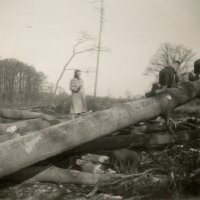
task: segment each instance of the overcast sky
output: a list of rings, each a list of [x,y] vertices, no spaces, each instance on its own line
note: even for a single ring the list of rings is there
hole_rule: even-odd
[[[102,53],[100,61],[100,70],[97,95],[125,96],[128,90],[133,95],[142,94],[150,88],[151,79],[144,76],[144,70],[153,54],[162,43],[168,42],[176,44],[182,44],[193,49],[200,58],[200,0],[105,0],[105,19],[102,38],[103,44],[111,49],[111,51]],[[15,58],[34,66],[37,70],[42,71],[48,76],[48,80],[55,83],[63,67],[71,55],[73,46],[83,30],[97,38],[99,25],[99,11],[95,8],[99,8],[99,4],[97,0],[0,0],[0,58]],[[94,85],[94,73],[96,61],[96,54],[86,54],[77,55],[68,68],[88,69],[92,72],[83,75],[86,91],[89,95],[93,93]],[[67,70],[60,84],[69,93],[69,81],[72,76],[72,72]]]

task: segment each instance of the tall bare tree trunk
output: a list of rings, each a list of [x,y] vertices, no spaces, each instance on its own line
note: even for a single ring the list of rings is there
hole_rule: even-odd
[[[98,81],[99,69],[100,59],[101,45],[102,35],[103,25],[104,9],[104,0],[101,0],[101,5],[100,16],[100,20],[99,35],[98,45],[97,54],[96,68],[95,79],[94,94],[94,108],[93,108],[95,111],[96,104],[95,106],[96,102],[97,88]]]

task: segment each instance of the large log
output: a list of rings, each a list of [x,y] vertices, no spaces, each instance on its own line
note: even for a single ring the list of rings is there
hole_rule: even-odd
[[[117,106],[103,111],[99,111],[68,122],[64,122],[36,132],[5,142],[0,144],[0,177],[4,176],[40,161],[68,150],[95,139],[109,134],[115,131],[132,125],[145,120],[151,119],[157,116],[164,115],[178,106],[186,103],[195,98],[200,96],[200,81],[184,83],[180,88],[169,89],[166,93],[153,97],[145,98]]]
[[[0,134],[12,133],[14,132],[21,133],[25,133],[30,131],[39,130],[43,129],[50,126],[51,125],[50,122],[47,121],[42,119],[30,119],[28,120],[24,120],[16,122],[10,123],[0,123]],[[12,130],[13,129],[15,130]]]
[[[174,139],[171,133],[167,132],[154,133],[152,134],[142,134],[144,133],[138,134],[128,135],[114,136],[102,137],[84,144],[69,151],[63,155],[61,155],[61,157],[69,155],[74,155],[86,153],[93,153],[99,151],[109,151],[128,147],[135,148],[141,147],[146,148],[151,148],[154,146],[160,146],[162,145],[174,143]],[[182,144],[190,140],[199,140],[200,138],[200,129],[194,129],[192,130],[181,130],[174,133],[176,137],[176,143],[180,143]]]
[[[15,119],[32,119],[39,118],[47,120],[55,120],[56,118],[51,115],[44,114],[42,113],[29,111],[17,109],[0,108],[0,117],[4,118]]]
[[[139,147],[148,150],[154,147],[160,147],[168,144],[172,144],[174,142],[171,134],[166,132],[165,133],[149,134],[148,135],[144,134],[127,135],[119,136],[113,136],[103,137],[90,142],[80,146],[70,151],[64,153],[58,156],[54,157],[21,170],[14,173],[4,178],[3,181],[10,181],[13,183],[17,182],[18,183],[26,180],[37,175],[37,174],[47,170],[48,171],[49,166],[53,165],[60,168],[69,168],[72,163],[71,156],[77,155],[73,158],[76,159],[78,154],[84,154],[90,152],[96,152],[100,150],[112,152],[112,150],[126,148],[130,145],[133,149]],[[191,140],[200,140],[200,130],[195,129],[193,130],[188,130],[180,131],[176,132],[177,144],[183,144]],[[82,157],[87,160],[87,155]],[[81,167],[78,169],[81,170]]]
[[[64,169],[52,166],[33,177],[27,180],[26,183],[37,182],[41,182],[45,181],[46,182],[65,183],[81,184],[90,185],[95,185],[97,182],[99,178],[99,175],[91,173],[86,172],[82,172],[74,170]]]
[[[84,172],[82,172],[74,170],[64,169],[53,166],[50,167],[50,168],[25,181],[24,184],[38,182],[47,182],[62,183],[66,184],[67,183],[90,185],[90,186],[98,184],[100,187],[112,186],[114,187],[118,185],[124,181],[130,179],[132,184],[137,182],[146,174],[154,172],[159,171],[163,173],[164,171],[161,169],[156,168],[147,170],[143,172],[136,174],[117,174],[108,172],[108,171],[103,174]],[[150,181],[155,184],[155,181],[160,184],[161,184],[161,179],[156,178],[155,179],[153,175],[145,178],[147,178],[149,182]],[[144,178],[142,183],[144,184]]]
[[[21,136],[29,133],[30,131],[39,130],[43,129],[52,125],[52,123],[46,120],[40,119],[30,119],[28,120],[24,120],[16,122],[10,123],[0,123],[0,143],[3,142],[7,141],[5,140],[10,140]],[[55,120],[52,122],[55,123]]]

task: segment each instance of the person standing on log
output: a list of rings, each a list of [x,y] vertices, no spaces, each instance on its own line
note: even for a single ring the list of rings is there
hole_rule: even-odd
[[[72,93],[71,98],[72,102],[71,103],[70,113],[72,114],[73,119],[80,116],[83,113],[87,112],[86,101],[84,88],[84,84],[82,79],[81,78],[81,71],[79,70],[75,70],[74,74],[74,78],[70,80],[70,89]]]

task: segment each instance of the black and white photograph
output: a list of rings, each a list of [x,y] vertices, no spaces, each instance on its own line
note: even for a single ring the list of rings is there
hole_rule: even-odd
[[[200,200],[200,0],[37,0],[0,0],[0,200]]]

